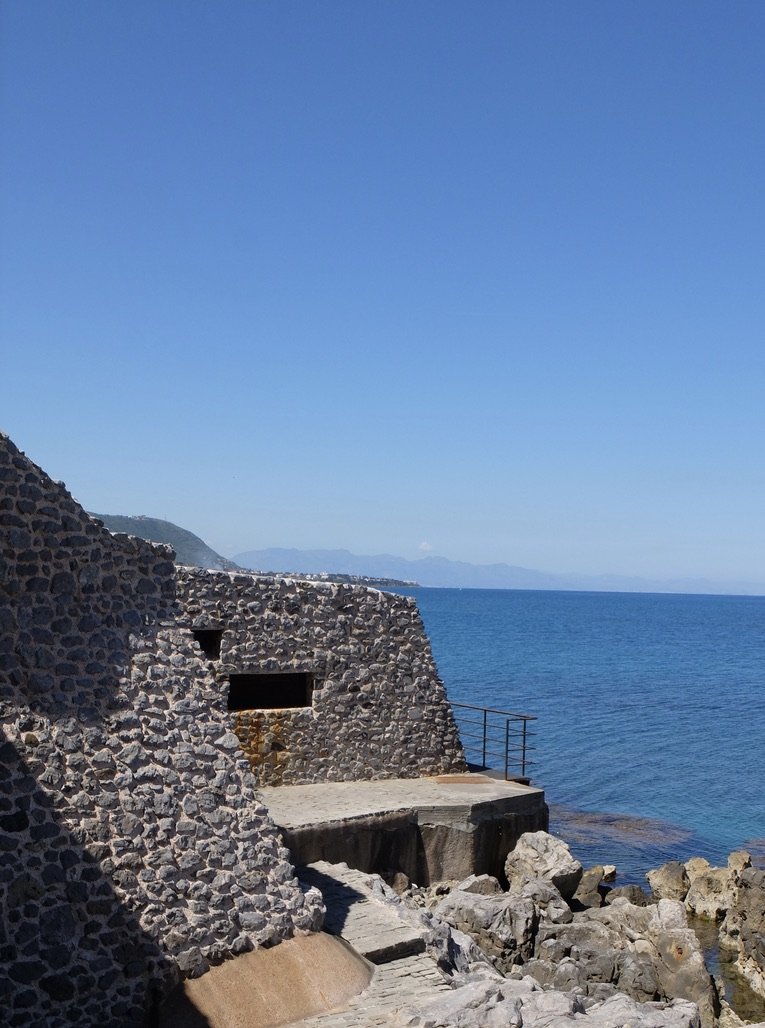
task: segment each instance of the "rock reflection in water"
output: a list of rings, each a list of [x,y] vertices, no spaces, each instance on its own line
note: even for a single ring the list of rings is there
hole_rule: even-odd
[[[710,973],[722,981],[726,1000],[742,1020],[756,1023],[765,1020],[765,999],[753,991],[745,980],[735,971],[735,953],[720,947],[719,942],[718,924],[713,921],[688,915],[688,922],[700,941],[704,954],[705,963]]]

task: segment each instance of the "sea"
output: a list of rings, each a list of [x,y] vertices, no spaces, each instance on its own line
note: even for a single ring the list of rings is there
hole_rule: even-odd
[[[531,783],[544,788],[551,811],[551,831],[565,839],[585,866],[606,862],[618,868],[617,884],[645,884],[645,871],[668,860],[702,856],[721,866],[731,851],[745,847],[757,863],[765,867],[765,597],[587,592],[415,588],[405,591],[417,601],[450,700],[534,715]]]

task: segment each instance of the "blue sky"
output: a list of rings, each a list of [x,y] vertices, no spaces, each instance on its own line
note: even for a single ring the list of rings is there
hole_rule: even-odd
[[[6,0],[0,8],[2,195],[0,427],[90,510],[167,517],[200,534],[222,553],[279,545],[507,562],[553,571],[765,580],[763,248],[765,84],[765,6],[757,2],[329,2],[57,2]]]

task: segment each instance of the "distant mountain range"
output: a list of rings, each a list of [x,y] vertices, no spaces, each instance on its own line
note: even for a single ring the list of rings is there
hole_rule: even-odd
[[[673,579],[661,580],[619,575],[599,575],[553,574],[504,563],[474,564],[433,556],[412,560],[391,555],[356,555],[346,550],[307,550],[276,548],[249,551],[238,554],[231,560],[220,555],[193,533],[165,520],[143,516],[93,514],[112,532],[121,532],[174,546],[177,563],[215,570],[232,571],[248,570],[317,577],[334,577],[390,589],[406,583],[430,587],[593,591],[765,595],[765,584],[740,581],[721,582],[704,579]]]
[[[215,552],[199,537],[187,530],[165,520],[143,516],[112,515],[91,513],[92,517],[99,519],[110,532],[124,533],[155,542],[171,544],[176,552],[176,563],[199,567],[213,570],[234,571],[243,570],[238,565]]]
[[[619,575],[588,575],[547,573],[504,563],[479,565],[432,556],[411,560],[386,554],[378,555],[355,555],[346,550],[306,550],[274,548],[237,553],[233,559],[244,567],[257,570],[299,574],[337,573],[414,582],[429,587],[559,590],[728,594],[763,595],[765,586],[752,582],[721,582],[690,578],[661,580]]]

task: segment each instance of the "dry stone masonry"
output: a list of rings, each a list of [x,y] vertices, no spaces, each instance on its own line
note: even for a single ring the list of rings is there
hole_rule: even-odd
[[[199,975],[230,956],[321,927],[324,909],[320,893],[300,885],[272,820],[256,794],[257,784],[415,776],[465,769],[459,737],[414,602],[370,589],[175,568],[171,548],[106,531],[5,436],[0,437],[0,1000],[6,1025],[140,1025],[181,977]]]
[[[107,532],[7,439],[0,435],[0,967],[0,1004],[6,1025],[125,1025],[142,1023],[146,1010],[182,975],[195,975],[231,955],[320,926],[323,909],[319,893],[302,891],[274,827],[258,798],[221,690],[190,631],[178,624],[175,570],[170,549]]]
[[[181,569],[178,574],[179,597],[186,612],[180,621],[199,634],[202,646],[212,642],[209,667],[234,708],[243,707],[236,715],[235,729],[260,785],[270,785],[425,776],[467,770],[458,733],[414,600],[364,587]]]

